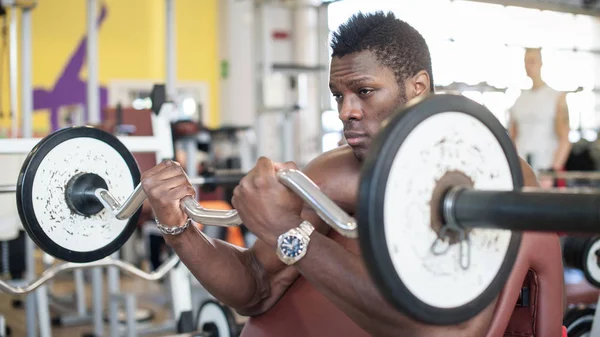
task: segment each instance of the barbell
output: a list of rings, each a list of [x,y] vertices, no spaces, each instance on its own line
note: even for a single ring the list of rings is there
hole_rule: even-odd
[[[378,289],[393,306],[415,320],[434,325],[456,324],[468,320],[486,308],[500,292],[513,267],[521,241],[521,231],[600,232],[600,195],[591,193],[552,192],[525,188],[519,159],[506,130],[487,108],[463,96],[434,95],[411,101],[388,118],[373,141],[362,167],[357,199],[356,218],[346,213],[323,193],[311,180],[298,170],[287,169],[276,172],[279,181],[299,195],[335,230],[348,238],[358,238],[367,268]],[[112,135],[87,127],[74,127],[57,131],[43,139],[29,154],[20,173],[17,194],[19,213],[27,231],[43,250],[58,258],[80,262],[104,257],[118,249],[131,235],[145,196],[140,184],[140,172],[131,153]],[[181,200],[184,210],[193,220],[204,225],[235,226],[242,222],[237,212],[205,209],[193,198],[187,197]]]

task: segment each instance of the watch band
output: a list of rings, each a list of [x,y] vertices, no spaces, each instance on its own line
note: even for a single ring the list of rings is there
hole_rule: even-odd
[[[308,221],[304,220],[298,227],[298,229],[304,233],[307,237],[311,237],[310,236],[314,230],[314,228],[312,224]]]
[[[184,232],[189,226],[191,222],[191,220],[189,217],[187,220],[183,225],[175,227],[167,226],[164,225],[159,222],[157,218],[155,218],[155,221],[157,225],[157,227],[162,234],[171,235],[178,235]]]

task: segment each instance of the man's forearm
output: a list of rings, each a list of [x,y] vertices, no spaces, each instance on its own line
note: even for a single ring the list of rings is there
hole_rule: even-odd
[[[218,239],[210,238],[194,228],[190,228],[180,235],[174,236],[165,235],[165,240],[168,245],[173,248],[180,258],[190,271],[209,292],[219,300],[237,310],[243,310],[259,301],[263,290],[259,289],[260,282],[256,281],[260,273],[260,267],[248,249],[238,247]]]
[[[403,326],[407,319],[399,314],[393,307],[386,302],[374,286],[359,256],[352,253],[334,241],[316,231],[312,236],[306,256],[295,265],[307,280],[324,294],[362,328],[369,333],[375,336],[385,336],[397,334],[399,327]]]

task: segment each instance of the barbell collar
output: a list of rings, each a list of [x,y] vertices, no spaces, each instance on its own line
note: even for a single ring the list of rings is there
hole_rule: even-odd
[[[458,224],[464,228],[493,228],[517,231],[564,232],[598,233],[600,226],[600,194],[586,193],[551,193],[539,191],[527,191],[523,190],[507,191],[476,190],[462,187],[452,193],[454,201],[452,213]]]
[[[156,281],[161,279],[181,261],[178,256],[174,254],[154,271],[150,273],[144,271],[127,262],[110,258],[107,258],[83,264],[70,262],[64,262],[56,265],[44,271],[40,277],[26,286],[22,287],[15,287],[0,279],[0,290],[11,295],[20,295],[29,293],[56,277],[59,274],[68,271],[78,269],[88,269],[98,267],[116,267],[134,276],[150,281]]]

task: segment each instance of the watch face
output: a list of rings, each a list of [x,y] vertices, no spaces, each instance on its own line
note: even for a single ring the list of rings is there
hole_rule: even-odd
[[[280,248],[283,255],[287,257],[294,258],[299,256],[304,252],[305,245],[301,237],[294,235],[286,235],[282,240],[280,244]]]

